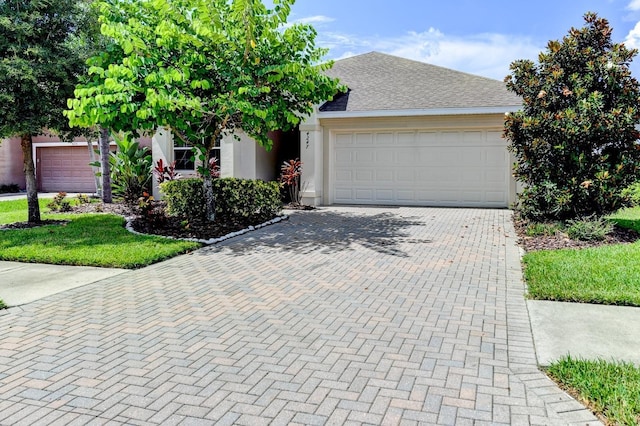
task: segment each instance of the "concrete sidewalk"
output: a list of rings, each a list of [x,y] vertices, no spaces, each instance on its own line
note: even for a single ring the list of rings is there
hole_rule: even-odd
[[[128,270],[92,267],[38,264],[0,261],[0,298],[6,305],[11,307],[26,304],[49,296],[92,283],[127,272]]]
[[[548,366],[551,362],[567,355],[578,358],[594,360],[598,359],[630,362],[640,366],[640,308],[636,307],[613,306],[533,300],[528,300],[527,307],[529,312],[538,362],[541,366]]]

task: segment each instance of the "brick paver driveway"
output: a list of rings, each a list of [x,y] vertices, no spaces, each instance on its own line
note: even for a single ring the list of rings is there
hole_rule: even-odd
[[[562,424],[595,421],[592,415],[556,388],[536,367],[532,339],[523,294],[518,252],[508,210],[401,208],[353,208],[343,207],[293,214],[290,220],[188,255],[0,313],[0,424],[289,424]]]

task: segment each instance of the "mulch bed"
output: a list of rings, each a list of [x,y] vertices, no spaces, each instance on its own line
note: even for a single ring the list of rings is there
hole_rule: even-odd
[[[526,235],[527,222],[514,215],[514,224],[519,240],[519,244],[524,250],[528,252],[540,250],[551,250],[567,248],[581,248],[594,247],[611,244],[632,243],[640,239],[640,235],[636,231],[615,226],[613,232],[605,237],[603,241],[582,241],[570,239],[565,233],[559,232],[552,236],[530,236]]]
[[[201,221],[187,222],[179,218],[167,216],[161,213],[166,204],[160,201],[154,201],[154,215],[150,218],[142,216],[139,208],[120,203],[91,203],[74,206],[71,211],[66,213],[111,213],[132,218],[132,226],[135,231],[145,234],[150,234],[178,238],[194,238],[207,240],[220,237],[263,223],[273,218],[258,217],[244,218],[229,218],[219,217],[215,222]],[[27,222],[13,223],[8,225],[0,226],[0,229],[23,229],[46,225],[58,224],[63,225],[69,222],[68,220],[53,220],[49,219],[36,224],[31,224]]]

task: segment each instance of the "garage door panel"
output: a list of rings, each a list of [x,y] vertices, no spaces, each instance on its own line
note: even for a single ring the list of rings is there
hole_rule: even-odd
[[[375,151],[371,149],[368,150],[359,149],[355,150],[354,162],[357,164],[367,164],[371,165],[371,164],[375,163]]]
[[[486,154],[485,161],[485,165],[489,167],[502,167],[506,162],[508,165],[508,156],[505,147],[492,147],[487,149]]]
[[[401,166],[414,166],[419,164],[422,158],[422,154],[420,150],[414,149],[410,149],[402,148],[397,150],[395,157],[395,164]]]
[[[375,155],[375,163],[381,166],[396,162],[398,157],[394,155],[394,150],[392,149],[381,148],[374,151]]]
[[[352,146],[353,136],[352,134],[340,134],[336,136],[335,143],[336,147]]]
[[[415,183],[416,179],[416,173],[411,169],[402,169],[395,172],[396,180],[399,183],[411,183],[411,184]]]
[[[337,184],[344,183],[350,183],[353,179],[353,174],[351,170],[341,170],[336,173],[336,182]]]
[[[393,183],[394,181],[394,171],[392,170],[376,170],[375,175],[375,180],[376,182],[387,183]]]
[[[374,137],[372,133],[357,133],[354,140],[356,146],[372,146],[373,144]]]
[[[416,199],[416,195],[415,191],[402,190],[398,190],[397,193],[397,200],[400,202],[412,202]]]
[[[363,183],[368,184],[374,182],[375,182],[374,175],[375,175],[374,170],[371,170],[357,169],[354,174],[355,175],[354,180],[355,183]]]
[[[380,132],[382,133],[376,133],[375,136],[375,144],[378,146],[384,147],[393,146],[394,144],[394,134],[392,133],[384,133]]]
[[[502,205],[503,203],[507,203],[508,201],[505,197],[505,196],[504,192],[498,191],[497,192],[487,191],[485,194],[485,198],[489,203],[493,203],[497,205]]]
[[[374,189],[360,189],[356,188],[355,191],[355,201],[358,202],[371,202],[375,200],[374,197]]]
[[[397,144],[399,146],[414,146],[419,143],[418,142],[416,138],[416,133],[413,131],[409,132],[398,132],[396,136]]]
[[[434,131],[426,129],[396,130],[385,130],[366,132],[338,132],[332,136],[336,154],[329,181],[334,185],[329,191],[333,202],[339,203],[452,206],[507,207],[509,183],[509,158],[505,141],[501,139],[501,132],[480,130],[450,131]]]
[[[378,203],[391,203],[395,201],[394,198],[394,190],[392,189],[377,189],[375,192],[375,199],[374,201]]]

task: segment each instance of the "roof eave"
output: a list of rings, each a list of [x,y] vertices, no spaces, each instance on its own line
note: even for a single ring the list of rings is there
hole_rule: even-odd
[[[513,105],[509,106],[489,107],[453,108],[414,109],[390,110],[378,110],[356,111],[328,111],[322,112],[318,111],[317,116],[319,119],[338,118],[356,118],[395,117],[420,116],[455,115],[472,115],[495,114],[505,114],[511,112],[515,112],[521,109],[522,105]]]

